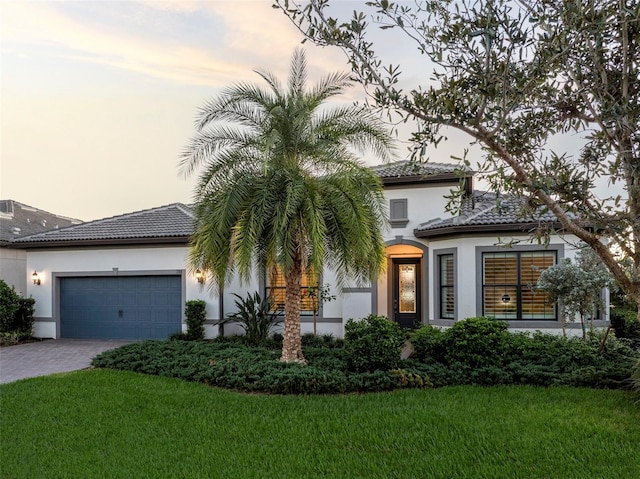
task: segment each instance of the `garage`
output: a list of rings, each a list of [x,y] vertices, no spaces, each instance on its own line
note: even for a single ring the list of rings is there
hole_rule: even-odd
[[[166,339],[169,335],[181,331],[182,305],[182,283],[180,275],[149,275],[145,276],[102,276],[66,277],[60,278],[60,337],[79,339],[120,339],[129,340],[152,339]]]

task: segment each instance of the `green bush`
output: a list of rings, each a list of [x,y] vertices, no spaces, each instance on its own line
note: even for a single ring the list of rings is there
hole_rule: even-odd
[[[35,302],[34,298],[23,298],[15,292],[14,288],[10,288],[4,280],[0,280],[0,333],[9,333],[16,337],[22,338],[31,336],[34,322]]]
[[[19,308],[19,303],[18,301],[20,297],[13,288],[10,288],[4,280],[0,280],[0,332],[10,332],[14,330],[12,328],[15,314]]]
[[[511,350],[511,335],[507,330],[508,326],[505,322],[483,317],[472,317],[456,323],[451,328],[444,331],[441,345],[443,349],[444,360],[449,363],[460,362],[468,365],[473,368],[491,365],[504,365]]]
[[[621,388],[640,387],[640,368],[638,353],[625,341],[610,335],[602,352],[598,352],[604,332],[591,333],[585,340],[540,333],[531,335],[510,333],[496,346],[504,352],[499,361],[494,361],[486,340],[478,334],[466,334],[473,328],[467,327],[464,335],[451,329],[437,333],[420,333],[430,341],[451,336],[459,341],[461,335],[467,339],[467,347],[476,354],[458,354],[459,360],[449,361],[450,351],[443,349],[436,355],[423,354],[419,359],[416,354],[409,360],[398,360],[403,334],[396,335],[395,354],[377,369],[355,371],[353,351],[348,349],[354,342],[345,341],[345,347],[328,347],[315,338],[307,338],[304,348],[307,366],[279,362],[280,350],[272,339],[257,347],[248,346],[244,337],[223,337],[210,341],[150,341],[130,344],[94,357],[93,366],[128,370],[148,374],[173,377],[243,391],[285,394],[305,394],[386,391],[401,388],[437,387],[470,384],[487,386],[496,385],[525,384],[541,386],[580,386],[596,388]],[[372,341],[373,331],[384,330],[390,322],[383,318],[373,317],[359,325],[366,330],[365,339]],[[356,344],[368,343],[357,337]],[[387,367],[393,360],[397,361],[395,367]],[[483,351],[482,360],[478,356],[478,351]],[[378,340],[373,349],[380,349]],[[469,322],[476,323],[476,317]],[[367,358],[369,365],[373,358]]]
[[[171,377],[249,392],[265,392],[275,394],[330,394],[352,392],[384,391],[402,388],[422,388],[431,386],[429,378],[416,369],[401,369],[390,371],[377,371],[370,373],[348,372],[341,348],[318,347],[305,350],[307,366],[279,362],[279,351],[248,346],[242,342],[222,338],[213,341],[197,342],[173,341],[149,341],[134,343],[102,353],[94,358],[92,364],[97,367],[134,371],[140,373]]]
[[[400,363],[402,347],[405,341],[405,333],[401,331],[397,323],[391,322],[385,317],[372,314],[359,321],[349,319],[345,326],[344,350],[348,369],[352,371],[363,372],[370,372],[378,370],[385,371],[397,368]]]
[[[334,338],[331,334],[318,335],[311,333],[306,333],[301,337],[302,347],[333,348],[341,348],[343,344],[343,340]]]
[[[640,349],[640,323],[638,320],[637,312],[630,310],[621,310],[611,309],[611,325],[616,337],[620,339],[627,339],[635,348]]]
[[[420,328],[411,339],[414,347],[413,361],[419,363],[416,367],[429,377],[435,386],[462,384],[493,385],[498,384],[528,384],[541,386],[564,385],[604,388],[629,388],[631,370],[639,354],[624,340],[617,340],[612,334],[599,354],[604,332],[598,331],[589,334],[586,339],[565,337],[537,332],[530,336],[523,333],[508,333],[503,323],[483,318],[470,318],[441,333],[431,328]]]
[[[236,294],[233,295],[238,299],[235,302],[237,312],[230,314],[218,323],[222,325],[229,323],[235,323],[240,325],[245,332],[245,339],[250,345],[257,346],[265,342],[275,327],[283,321],[283,317],[273,312],[269,298],[262,298],[257,291],[252,295],[248,293],[246,299]]]
[[[410,339],[413,351],[413,357],[419,360],[425,360],[428,358],[443,358],[444,352],[442,344],[444,334],[441,329],[429,325],[425,325],[414,331]]]
[[[202,300],[191,300],[186,302],[185,314],[187,329],[186,337],[190,340],[203,340],[205,331],[204,326],[206,319],[206,302]]]

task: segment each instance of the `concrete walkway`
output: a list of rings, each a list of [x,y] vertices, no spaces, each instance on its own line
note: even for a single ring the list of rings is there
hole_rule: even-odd
[[[132,341],[99,340],[51,339],[49,340],[0,348],[0,383],[7,383],[21,379],[88,368],[93,357],[102,352],[131,342]]]

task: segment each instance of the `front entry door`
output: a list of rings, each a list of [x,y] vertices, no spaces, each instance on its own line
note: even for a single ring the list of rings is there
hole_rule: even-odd
[[[394,321],[404,328],[410,328],[418,325],[421,321],[421,304],[420,297],[421,285],[420,287],[421,279],[420,271],[421,261],[418,257],[411,259],[393,259],[393,307]]]

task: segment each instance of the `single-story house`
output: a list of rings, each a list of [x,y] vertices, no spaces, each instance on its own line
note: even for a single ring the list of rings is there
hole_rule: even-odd
[[[575,254],[576,238],[551,234],[549,243],[539,243],[531,234],[540,226],[560,231],[555,218],[547,212],[521,217],[518,201],[509,197],[502,198],[473,190],[473,173],[463,172],[466,198],[460,213],[454,216],[446,211],[447,197],[460,181],[460,172],[451,164],[428,163],[416,165],[401,161],[373,168],[381,178],[389,206],[390,226],[384,233],[387,256],[387,270],[371,285],[352,285],[340,291],[334,290],[335,276],[331,270],[319,272],[318,284],[328,284],[335,299],[324,303],[317,312],[318,333],[343,336],[345,321],[373,313],[384,315],[404,326],[423,324],[450,326],[459,320],[474,316],[493,316],[507,321],[512,330],[561,330],[558,308],[547,301],[546,295],[533,287],[541,270]],[[233,292],[242,295],[255,291],[270,295],[279,309],[283,284],[277,273],[266,275],[257,268],[248,284],[240,284],[237,278],[219,294],[202,277],[198,278],[187,269],[188,242],[193,229],[193,216],[189,205],[178,203],[84,223],[17,239],[11,246],[27,250],[27,271],[36,271],[41,284],[28,283],[27,292],[36,299],[35,336],[58,338],[165,338],[171,333],[184,329],[184,305],[187,300],[201,299],[207,302],[206,336],[213,337],[219,334],[218,320],[235,309]],[[303,303],[302,332],[312,332],[311,307]],[[606,307],[597,325],[604,325],[608,319]]]
[[[11,199],[0,200],[0,279],[4,280],[9,286],[15,288],[16,292],[23,294],[27,291],[26,259],[27,253],[25,249],[13,247],[12,242],[20,237],[82,223],[80,220],[57,215],[22,203]]]

